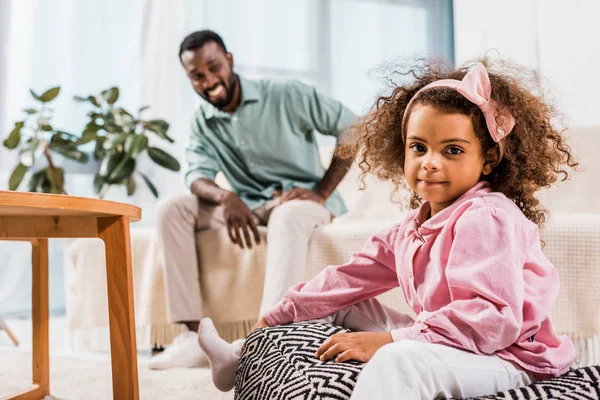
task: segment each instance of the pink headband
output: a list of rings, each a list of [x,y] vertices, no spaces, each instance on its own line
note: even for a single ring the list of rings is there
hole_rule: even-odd
[[[433,82],[420,89],[412,98],[409,102],[405,110],[402,123],[403,130],[402,137],[405,142],[406,133],[404,129],[407,115],[406,111],[409,110],[412,104],[421,93],[429,89],[437,87],[445,87],[455,90],[464,96],[468,100],[478,106],[483,113],[489,131],[492,138],[499,146],[501,159],[503,155],[503,139],[513,130],[515,123],[515,119],[509,112],[502,112],[501,125],[496,122],[496,114],[499,110],[497,103],[491,97],[491,83],[486,69],[483,64],[479,63],[464,76],[462,81],[451,79],[444,79]]]

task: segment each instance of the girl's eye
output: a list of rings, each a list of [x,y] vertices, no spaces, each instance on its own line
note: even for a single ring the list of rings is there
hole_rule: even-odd
[[[450,147],[447,151],[449,154],[453,155],[457,155],[463,153],[463,150],[457,147]]]
[[[424,145],[417,143],[415,143],[410,146],[410,147],[413,151],[420,152],[425,152],[426,150]]]

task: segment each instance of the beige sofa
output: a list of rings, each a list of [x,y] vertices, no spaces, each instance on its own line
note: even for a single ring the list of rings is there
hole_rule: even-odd
[[[569,134],[578,157],[582,163],[581,171],[571,180],[546,191],[540,196],[552,214],[541,235],[546,242],[544,251],[557,268],[561,277],[561,292],[553,315],[558,331],[571,335],[577,344],[580,364],[600,363],[600,206],[600,182],[594,175],[600,168],[597,155],[600,151],[600,127],[572,129]],[[203,298],[207,315],[213,317],[221,334],[230,340],[245,336],[257,318],[264,275],[265,244],[249,252],[230,245],[226,230],[201,231],[197,235],[198,247],[211,250],[201,252],[200,264]],[[404,212],[401,205],[390,201],[391,185],[368,177],[366,191],[357,191],[358,170],[353,169],[338,187],[351,212],[314,231],[310,242],[306,278],[310,278],[327,265],[344,263],[353,252],[361,248],[369,236],[388,227],[401,219]],[[103,349],[108,347],[104,261],[101,241],[78,240],[69,247],[66,268],[67,292],[67,316],[74,348]],[[138,329],[138,346],[142,348],[166,346],[183,328],[166,322],[163,276],[153,228],[132,228],[132,240],[136,318]],[[380,296],[383,302],[398,309],[411,313],[398,289]]]

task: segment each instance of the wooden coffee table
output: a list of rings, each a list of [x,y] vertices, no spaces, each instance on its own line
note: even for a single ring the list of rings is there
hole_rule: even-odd
[[[105,244],[111,356],[113,392],[113,399],[139,399],[139,394],[133,296],[129,222],[141,220],[141,208],[127,204],[93,199],[59,195],[0,191],[0,240],[18,240],[32,242],[32,270],[33,385],[25,391],[8,399],[41,399],[50,393],[48,327],[49,312],[48,301],[48,238],[100,238]]]

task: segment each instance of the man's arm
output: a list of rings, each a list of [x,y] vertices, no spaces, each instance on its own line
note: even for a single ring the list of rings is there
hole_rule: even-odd
[[[233,192],[221,188],[213,181],[220,168],[216,152],[205,139],[197,122],[193,121],[190,142],[185,154],[189,168],[185,177],[186,183],[193,194],[203,201],[223,207],[223,215],[231,241],[243,248],[252,248],[251,232],[256,243],[260,244],[260,236],[256,224],[255,218],[248,206],[244,203],[238,195]]]
[[[347,173],[353,163],[353,159],[343,159],[336,155],[335,151],[330,165],[323,177],[315,186],[314,190],[318,193],[322,195],[325,200],[333,193],[335,189]]]
[[[289,81],[289,96],[290,112],[294,112],[302,121],[305,125],[323,134],[336,137],[339,147],[340,139],[343,133],[354,121],[356,117],[352,111],[336,100],[321,94],[313,87],[297,81]],[[334,155],[328,169],[322,178],[311,191],[297,188],[285,193],[282,197],[282,202],[294,199],[304,199],[316,201],[323,205],[347,173],[354,159],[341,159],[334,150]]]
[[[246,247],[251,250],[252,246],[251,233],[253,234],[255,243],[260,245],[260,237],[254,216],[249,208],[241,199],[238,195],[233,192],[220,188],[214,181],[204,178],[199,178],[192,183],[190,188],[192,193],[202,200],[212,204],[223,206],[223,214],[230,239],[233,243],[238,245],[243,249]]]
[[[198,178],[192,183],[190,188],[191,192],[202,200],[211,204],[220,205],[225,197],[231,192],[227,190],[221,188],[212,180],[205,178]]]
[[[295,188],[284,193],[281,198],[281,203],[292,200],[310,200],[324,205],[327,200],[347,173],[351,166],[354,158],[344,159],[337,156],[335,151],[330,165],[321,180],[311,190],[299,188]]]

